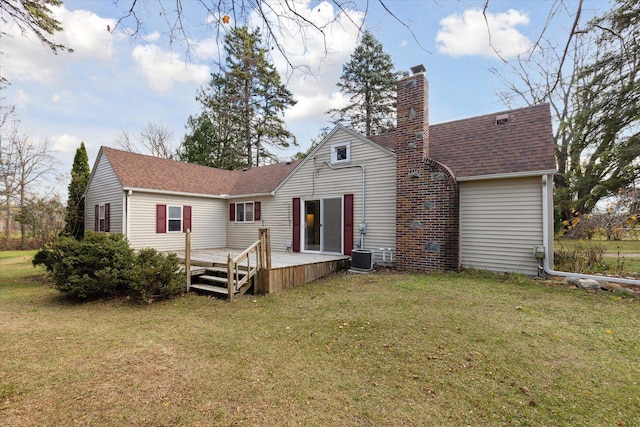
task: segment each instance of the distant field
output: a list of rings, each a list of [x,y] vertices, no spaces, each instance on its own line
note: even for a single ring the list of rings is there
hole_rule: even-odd
[[[516,276],[477,273],[409,275],[391,271],[365,275],[340,273],[314,283],[266,296],[247,295],[232,302],[192,294],[149,306],[134,305],[123,299],[76,304],[63,299],[29,264],[30,253],[0,254],[0,426],[271,426],[275,425],[350,426],[636,426],[640,425],[640,392],[639,299],[612,293],[592,293]]]
[[[610,270],[615,271],[621,269],[621,273],[627,273],[640,272],[640,240],[624,240],[618,241],[596,240],[581,240],[559,239],[554,242],[555,248],[570,248],[578,244],[583,245],[599,245],[604,247],[606,251],[604,261],[608,265]]]
[[[556,247],[571,247],[577,244],[588,245],[600,245],[605,247],[608,254],[617,254],[618,252],[622,254],[631,253],[636,254],[640,254],[640,240],[624,240],[618,241],[596,240],[581,240],[561,239],[557,239],[554,243]]]

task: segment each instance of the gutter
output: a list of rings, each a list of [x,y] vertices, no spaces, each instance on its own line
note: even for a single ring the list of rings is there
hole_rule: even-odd
[[[176,191],[163,190],[153,189],[140,188],[130,187],[123,187],[123,191],[133,191],[141,193],[149,193],[171,195],[184,196],[204,198],[219,199],[225,199],[230,196],[220,195],[204,194],[192,193]]]
[[[543,215],[543,241],[545,256],[542,262],[542,268],[545,273],[551,276],[576,278],[581,279],[592,279],[598,281],[604,281],[640,286],[640,280],[598,275],[576,273],[556,271],[550,268],[547,261],[550,259],[549,231],[549,225],[547,179],[548,181],[547,175],[544,175],[542,181]]]

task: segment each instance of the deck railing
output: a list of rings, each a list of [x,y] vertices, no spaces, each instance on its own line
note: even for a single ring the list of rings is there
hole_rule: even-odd
[[[242,295],[253,285],[254,293],[258,293],[259,289],[259,273],[262,268],[271,269],[270,235],[269,229],[259,229],[259,239],[251,245],[240,254],[233,259],[229,253],[227,264],[227,291],[230,301],[237,291]],[[191,235],[190,230],[187,230],[185,241],[185,269],[187,284],[187,293],[190,289],[191,283],[190,261],[191,255]]]
[[[251,285],[253,279],[254,294],[258,292],[259,284],[259,273],[262,268],[271,268],[270,238],[268,229],[259,229],[259,240],[255,242],[235,258],[228,256],[228,289],[229,299],[232,300],[236,291],[243,295]]]

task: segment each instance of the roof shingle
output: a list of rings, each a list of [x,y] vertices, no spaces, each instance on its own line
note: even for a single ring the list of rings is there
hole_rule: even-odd
[[[457,178],[527,172],[555,170],[554,143],[549,104],[542,104],[534,106],[484,115],[440,124],[429,125],[429,154],[431,158],[449,167]],[[395,152],[395,134],[391,132],[369,138],[375,142]],[[496,124],[496,117],[508,114],[509,120],[503,124]]]
[[[255,168],[244,171],[231,171],[192,164],[119,150],[102,146],[102,151],[109,161],[124,188],[135,188],[184,193],[211,195],[227,195],[258,194],[271,192],[299,162],[288,162]]]

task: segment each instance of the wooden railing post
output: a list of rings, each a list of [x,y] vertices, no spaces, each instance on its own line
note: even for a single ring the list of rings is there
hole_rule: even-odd
[[[186,291],[188,292],[190,291],[191,281],[190,261],[191,253],[191,236],[190,229],[187,229],[185,237],[185,257],[184,264],[185,262],[186,284]]]
[[[228,272],[227,276],[228,280],[228,291],[229,299],[230,303],[233,299],[234,289],[234,279],[235,281],[234,272],[235,269],[234,266],[233,258],[232,260],[230,253],[228,256],[228,261],[227,268]]]
[[[266,228],[260,228],[259,231],[259,236],[261,243],[262,248],[261,255],[261,261],[262,267],[269,269],[271,268],[271,262],[270,239],[270,229]]]

